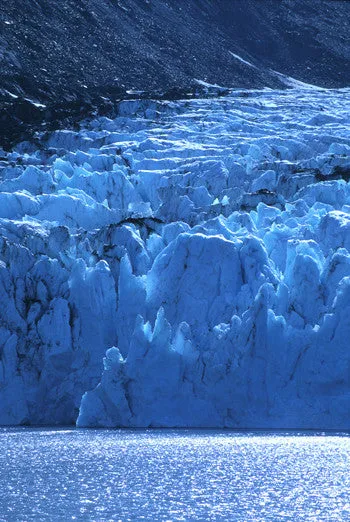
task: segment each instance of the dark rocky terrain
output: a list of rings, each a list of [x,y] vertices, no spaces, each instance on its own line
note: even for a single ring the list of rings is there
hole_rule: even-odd
[[[200,91],[197,80],[229,87],[252,88],[285,86],[274,70],[302,81],[332,88],[350,85],[350,2],[346,0],[171,0],[32,0],[28,2],[6,0],[0,4],[0,60],[1,66],[0,89],[1,116],[0,144],[7,146],[43,125],[53,126],[85,116],[96,110],[102,112],[112,111],[116,100],[135,95],[134,91],[143,91],[144,96],[182,97]]]

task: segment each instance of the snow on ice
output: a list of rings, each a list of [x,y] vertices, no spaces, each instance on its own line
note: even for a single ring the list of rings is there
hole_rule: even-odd
[[[133,101],[121,102],[117,119],[103,117],[84,123],[79,131],[61,130],[39,136],[34,143],[24,142],[8,153],[3,153],[0,163],[0,424],[75,423],[79,426],[173,426],[349,428],[350,246],[350,90],[295,89],[286,91],[237,91],[218,99],[173,102]]]

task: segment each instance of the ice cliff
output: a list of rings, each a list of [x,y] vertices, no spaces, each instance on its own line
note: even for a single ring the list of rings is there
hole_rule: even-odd
[[[24,142],[10,152],[0,152],[0,424],[75,423],[79,426],[177,426],[349,428],[350,246],[350,90],[301,89],[286,91],[234,91],[226,98],[177,102],[128,101],[120,104],[117,119],[100,118],[84,123],[78,131],[69,130],[40,134],[33,143]]]

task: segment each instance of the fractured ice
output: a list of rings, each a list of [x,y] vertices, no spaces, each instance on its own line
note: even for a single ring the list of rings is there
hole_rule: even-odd
[[[236,92],[225,98],[174,102],[132,101],[121,103],[117,119],[98,118],[82,125],[80,131],[62,130],[39,136],[35,144],[22,143],[0,160],[0,424],[41,423],[76,423],[80,426],[184,426],[349,428],[350,249],[350,91],[297,90]]]

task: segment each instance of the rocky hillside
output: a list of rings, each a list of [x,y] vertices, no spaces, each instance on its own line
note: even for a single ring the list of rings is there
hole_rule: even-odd
[[[0,141],[5,145],[23,136],[24,131],[43,123],[56,125],[66,117],[79,117],[95,110],[110,111],[110,101],[134,95],[134,91],[146,91],[145,96],[166,93],[166,97],[182,97],[187,93],[193,93],[199,81],[230,87],[257,88],[266,86],[279,87],[286,84],[285,78],[277,75],[274,71],[293,77],[301,81],[327,87],[342,87],[350,84],[350,42],[349,38],[350,2],[343,0],[195,0],[62,0],[58,1],[34,0],[24,3],[17,0],[7,0],[0,5],[0,48],[1,76],[0,80],[1,128]]]

